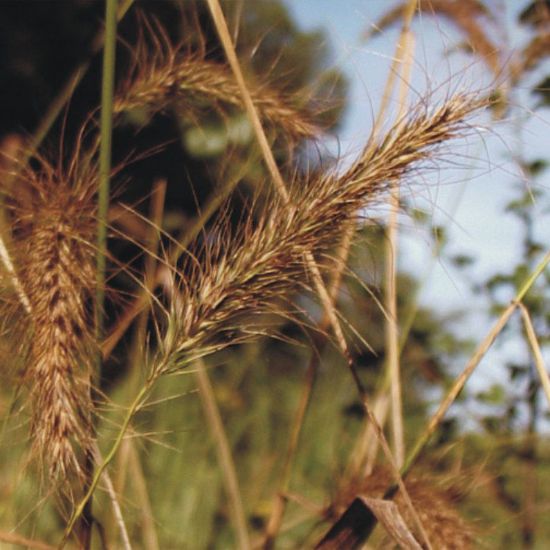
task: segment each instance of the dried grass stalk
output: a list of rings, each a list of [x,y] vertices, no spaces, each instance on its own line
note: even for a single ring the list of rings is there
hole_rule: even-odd
[[[206,59],[204,52],[193,52],[184,44],[175,46],[169,41],[163,30],[154,31],[150,30],[151,39],[149,44],[142,38],[133,52],[134,62],[129,76],[122,84],[116,95],[114,102],[114,113],[118,114],[136,109],[146,109],[151,115],[160,112],[170,107],[176,108],[194,120],[201,110],[215,108],[223,112],[229,107],[244,109],[243,101],[237,84],[230,70],[226,65]],[[278,128],[290,140],[317,136],[320,130],[315,124],[312,116],[297,100],[298,94],[287,95],[272,88],[267,82],[259,83],[249,82],[252,98],[264,122],[269,126]]]
[[[65,481],[75,475],[82,476],[81,454],[90,451],[91,418],[90,375],[94,349],[90,326],[90,299],[95,280],[93,237],[96,223],[93,197],[96,184],[95,170],[88,166],[86,174],[81,172],[77,161],[72,162],[67,170],[52,166],[47,160],[38,157],[35,169],[27,167],[20,172],[17,189],[10,197],[14,221],[13,225],[14,253],[20,281],[30,306],[28,363],[25,376],[31,390],[33,451],[46,468],[51,481]]]
[[[429,113],[424,103],[409,113],[408,119],[400,122],[378,143],[369,144],[357,162],[341,178],[331,174],[314,176],[290,187],[288,200],[276,196],[266,202],[269,206],[257,222],[245,221],[235,234],[223,226],[193,255],[189,255],[178,283],[181,299],[174,311],[174,330],[169,331],[158,369],[163,371],[176,369],[193,358],[203,356],[249,336],[256,330],[257,320],[247,316],[280,309],[277,300],[286,298],[290,290],[303,281],[306,270],[305,258],[306,254],[326,252],[338,240],[347,224],[354,223],[357,210],[379,197],[387,182],[400,180],[413,165],[433,155],[435,146],[462,133],[465,128],[464,119],[473,111],[485,105],[485,101],[459,95]]]

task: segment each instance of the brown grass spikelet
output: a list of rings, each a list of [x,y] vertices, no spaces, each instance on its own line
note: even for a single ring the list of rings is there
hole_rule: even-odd
[[[456,507],[462,494],[460,480],[453,484],[453,480],[432,476],[409,476],[405,482],[408,492],[433,547],[442,550],[467,550],[475,547],[477,533],[475,527],[462,518]],[[349,482],[341,488],[330,510],[338,515],[344,510],[358,494],[372,498],[382,498],[383,493],[393,481],[392,473],[387,468],[379,467],[374,470],[372,474],[362,480]],[[409,528],[414,530],[414,522],[401,494],[399,492],[393,499]],[[394,543],[385,535],[377,548],[394,548]],[[422,539],[417,535],[417,541]]]
[[[420,9],[417,13],[425,15],[437,15],[445,18],[453,24],[466,36],[469,46],[473,52],[479,54],[494,75],[499,75],[502,67],[499,57],[499,49],[488,36],[480,18],[490,16],[488,9],[485,5],[477,0],[424,0],[420,2]],[[381,31],[399,21],[405,9],[406,2],[404,2],[387,12],[374,26],[377,32]],[[368,32],[367,37],[372,33]]]
[[[157,369],[168,370],[179,368],[190,359],[205,355],[250,335],[255,330],[255,320],[246,320],[246,315],[271,311],[275,299],[288,297],[289,292],[304,281],[307,269],[304,255],[326,253],[341,234],[347,224],[355,222],[357,211],[378,198],[388,182],[399,180],[417,163],[432,156],[437,145],[465,131],[465,117],[485,105],[484,101],[458,95],[429,113],[425,104],[419,104],[410,117],[400,122],[378,142],[369,143],[358,160],[341,176],[330,174],[315,175],[289,187],[289,201],[275,196],[257,222],[246,221],[233,233],[223,227],[203,245],[197,254],[189,254],[178,284],[181,296],[180,305],[175,313],[174,331],[170,331]]]
[[[81,476],[81,454],[89,450],[91,426],[90,368],[94,350],[90,319],[90,293],[94,287],[95,273],[93,237],[95,233],[95,208],[93,202],[95,186],[95,169],[89,165],[83,172],[75,158],[66,170],[50,164],[45,158],[34,158],[32,167],[25,167],[19,175],[13,192],[9,194],[13,218],[13,232],[14,256],[21,285],[28,299],[29,338],[30,344],[25,375],[30,390],[32,406],[32,443],[34,454],[46,467],[51,481],[65,481],[75,475]]]
[[[150,40],[141,37],[132,53],[134,60],[129,76],[123,81],[114,99],[114,113],[118,114],[136,109],[144,109],[151,115],[172,107],[194,119],[201,110],[214,107],[223,113],[229,107],[243,109],[244,105],[238,86],[228,66],[219,62],[208,60],[203,51],[194,51],[185,44],[173,45],[160,26],[154,31],[149,24],[145,23],[150,35]],[[320,132],[311,115],[297,100],[297,94],[287,95],[273,88],[266,82],[249,82],[252,98],[263,120],[268,126],[281,129],[289,140],[315,137]]]

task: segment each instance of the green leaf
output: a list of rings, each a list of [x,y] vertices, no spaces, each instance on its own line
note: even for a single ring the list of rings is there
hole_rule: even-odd
[[[499,384],[494,384],[487,390],[476,394],[476,398],[480,401],[484,403],[495,405],[499,405],[503,403],[505,398],[505,392],[503,387]]]

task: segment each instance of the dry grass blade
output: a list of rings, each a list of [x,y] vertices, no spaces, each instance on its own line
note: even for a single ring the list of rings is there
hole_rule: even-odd
[[[396,504],[382,499],[375,499],[362,496],[359,498],[372,512],[394,542],[401,548],[408,550],[421,550],[421,547],[416,540],[404,521]]]
[[[246,519],[237,474],[230,447],[225,431],[215,395],[203,361],[199,359],[196,363],[196,376],[204,412],[211,430],[215,442],[221,469],[223,470],[226,488],[231,504],[231,510],[234,520],[240,550],[250,550],[251,546],[248,533]]]
[[[140,461],[140,457],[136,448],[134,439],[128,439],[125,441],[128,451],[127,455],[132,472],[132,480],[141,509],[140,519],[143,544],[149,550],[160,550],[157,531],[154,517],[151,505],[147,484],[147,480]]]
[[[521,303],[518,304],[519,308],[523,318],[528,341],[533,353],[535,365],[541,381],[541,383],[550,409],[550,379],[544,364],[544,361],[538,340],[527,308]]]
[[[129,537],[115,489],[107,470],[105,470],[102,477],[113,509],[113,513],[121,535],[123,544],[124,550],[132,550],[132,548]],[[96,443],[94,443],[94,458],[98,464],[103,461],[100,450]]]
[[[435,548],[456,548],[465,549],[473,547],[476,533],[474,527],[462,519],[456,509],[457,503],[463,493],[460,488],[462,484],[461,479],[434,476],[432,472],[428,476],[412,477],[407,480],[407,490]],[[318,547],[323,549],[346,547],[344,548],[360,547],[366,537],[365,533],[369,528],[367,517],[377,522],[385,518],[381,515],[385,510],[380,503],[389,501],[381,499],[386,487],[393,477],[386,468],[378,468],[368,477],[348,481],[346,485],[342,486],[331,508],[335,511],[346,510]],[[398,532],[392,532],[384,525],[389,535],[384,537],[379,546],[385,548],[393,543],[390,539],[402,532],[413,546],[410,536],[418,537],[416,531],[405,527],[411,525],[411,515],[401,495],[397,494],[394,499],[399,516],[392,515]],[[356,546],[350,545],[336,546],[335,542],[345,537],[351,538]],[[386,510],[391,514],[391,508]],[[408,537],[403,529],[408,531]]]
[[[28,315],[31,311],[30,304],[19,279],[5,239],[9,238],[9,229],[5,215],[4,208],[0,209],[0,226],[1,230],[0,241],[0,259],[7,274],[8,278],[16,293],[19,301]],[[6,136],[0,143],[0,172],[2,175],[2,186],[10,188],[13,175],[9,174],[10,166],[15,165],[17,170],[22,168],[17,160],[19,151],[21,150],[23,143],[23,139],[16,134]]]
[[[399,181],[394,181],[392,185],[390,217],[388,223],[388,236],[385,257],[386,266],[385,277],[385,308],[388,314],[385,324],[385,346],[387,357],[387,366],[391,382],[392,437],[396,463],[398,467],[402,466],[405,455],[401,379],[399,359],[399,324],[397,302],[397,268],[398,246],[398,215],[400,207]],[[407,95],[409,87],[415,42],[410,27],[411,22],[417,6],[417,0],[409,0],[403,18],[403,25],[398,45],[401,60],[400,69],[401,77],[399,89],[399,108],[398,119],[403,117],[406,113],[407,107]]]
[[[173,45],[161,29],[154,31],[150,28],[152,50],[143,38],[134,51],[134,69],[117,93],[114,104],[114,112],[118,114],[136,109],[146,109],[150,115],[172,107],[194,119],[206,104],[211,110],[213,106],[222,112],[227,111],[227,107],[242,109],[244,106],[237,82],[226,65],[205,59],[204,53],[191,51],[185,44]],[[251,95],[264,123],[271,127],[280,129],[288,138],[297,140],[314,137],[319,134],[319,129],[314,122],[314,118],[297,100],[297,94],[289,95],[277,91],[266,83],[257,83],[251,89]]]
[[[14,264],[3,239],[0,236],[0,259],[14,288],[17,295],[27,314],[30,314],[31,308],[28,298],[25,292],[17,275]]]
[[[56,547],[52,546],[48,544],[19,535],[15,533],[10,533],[1,531],[0,534],[0,541],[13,545],[20,546],[35,550],[55,550]]]
[[[464,369],[455,380],[450,390],[430,420],[427,427],[418,439],[414,447],[409,454],[403,468],[405,474],[409,471],[418,459],[425,446],[443,419],[449,408],[454,402],[469,378],[479,364],[518,306],[537,278],[546,268],[550,261],[550,252],[548,252],[521,287],[515,298],[504,311],[488,334],[480,344]]]

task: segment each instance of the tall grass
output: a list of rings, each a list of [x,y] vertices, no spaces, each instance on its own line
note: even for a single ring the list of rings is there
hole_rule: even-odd
[[[71,153],[63,142],[57,156],[40,150],[43,128],[3,176],[6,214],[11,224],[0,255],[14,293],[24,388],[13,407],[31,408],[31,425],[27,437],[33,460],[24,477],[42,479],[41,491],[27,490],[53,503],[48,513],[56,519],[36,530],[49,544],[128,548],[145,538],[148,547],[206,547],[213,539],[219,547],[272,547],[286,536],[285,511],[296,521],[297,538],[313,546],[312,530],[321,548],[335,547],[334,540],[348,540],[350,549],[362,544],[380,517],[367,507],[361,536],[354,538],[344,512],[356,496],[372,492],[378,499],[397,500],[392,513],[402,519],[408,535],[434,549],[455,536],[457,548],[471,545],[474,536],[434,481],[415,478],[403,483],[468,378],[550,258],[543,260],[470,362],[407,456],[405,452],[401,405],[395,268],[389,269],[388,318],[394,449],[391,453],[380,416],[376,415],[349,344],[350,336],[335,305],[354,235],[368,207],[391,203],[398,212],[397,189],[452,152],[447,143],[473,133],[470,119],[490,104],[482,94],[454,93],[437,102],[430,96],[402,109],[392,124],[383,113],[358,157],[345,171],[338,166],[307,171],[280,166],[272,146],[282,135],[289,149],[320,135],[322,124],[301,97],[280,91],[267,77],[251,78],[238,61],[224,14],[216,0],[208,2],[228,63],[212,60],[201,41],[174,43],[159,23],[143,20],[138,43],[131,48],[133,63],[114,88],[116,1],[108,1],[100,130],[94,116],[85,124]],[[221,198],[199,215],[189,237],[179,242],[162,229],[166,184],[156,182],[149,219],[126,207],[126,212],[147,227],[144,242],[109,225],[111,162],[111,125],[121,123],[124,114],[138,110],[150,116],[173,109],[196,122],[212,110],[228,118],[238,109],[247,113],[268,172],[266,188],[254,195],[235,224],[230,204],[218,208],[237,184],[230,179]],[[282,338],[281,322],[290,319],[310,334],[311,353],[304,384],[296,381],[303,373],[289,373],[292,384],[282,379],[273,382],[275,390],[287,392],[298,406],[281,473],[265,471],[272,458],[263,432],[270,429],[267,409],[277,410],[277,399],[268,389],[256,399],[254,413],[241,419],[254,427],[245,438],[246,426],[227,431],[210,365],[250,353],[247,377],[267,368],[256,343],[266,336]],[[359,471],[330,486],[331,471],[323,471],[331,502],[320,510],[314,500],[328,496],[323,487],[315,487],[313,499],[290,494],[292,468],[302,459],[305,472],[309,461],[329,462],[322,442],[302,443],[308,427],[313,392],[326,406],[315,408],[316,420],[338,415],[331,393],[357,394],[390,466],[365,480]],[[119,386],[102,390],[98,369],[137,317],[128,376]],[[347,363],[352,376],[344,382],[338,376],[317,388],[318,358],[331,330],[335,337],[334,361]],[[115,288],[104,298],[111,269],[133,280],[136,296],[121,319],[110,319],[111,306],[128,298]],[[194,517],[193,503],[208,516],[210,524],[186,540],[175,513],[156,510],[154,504],[176,501],[190,524]],[[141,246],[146,261],[123,263],[108,250],[108,229],[116,237]],[[173,435],[173,448],[159,451],[158,462],[143,466],[147,454],[141,451],[165,429]],[[204,468],[176,474],[172,456],[188,452],[206,456]],[[253,439],[261,451],[253,465],[240,465],[231,451]],[[312,329],[301,302],[303,293],[320,302],[325,317]],[[203,410],[176,398],[195,389],[184,373],[195,371]],[[201,436],[203,418],[214,437],[217,468],[208,468],[210,447]],[[270,492],[239,483],[245,468],[259,479],[269,479]],[[46,548],[47,543],[0,531],[0,540]],[[218,528],[216,514],[228,514],[234,535],[224,527],[216,539],[209,532]],[[262,528],[252,533],[252,510],[266,504]],[[227,369],[228,389],[239,387],[238,369]],[[229,510],[220,507],[219,478],[226,490]],[[185,427],[196,421],[201,427],[193,438]],[[164,527],[153,520],[156,513],[174,523]],[[297,455],[301,444],[308,446],[307,461]],[[416,3],[410,1],[406,32]],[[296,502],[309,512],[301,519]],[[363,437],[356,432],[330,436]],[[329,520],[335,524],[323,539]],[[106,507],[105,491],[113,507]]]

